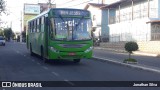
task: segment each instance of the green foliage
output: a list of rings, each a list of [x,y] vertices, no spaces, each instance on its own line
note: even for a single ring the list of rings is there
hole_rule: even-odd
[[[132,61],[131,57],[131,53],[134,51],[138,50],[138,44],[135,42],[127,42],[125,45],[125,49],[128,53],[129,51],[129,59],[128,60],[130,60],[131,59]]]
[[[129,62],[137,62],[135,59],[131,58],[127,59],[126,59],[123,61],[124,63]]]
[[[3,36],[4,34],[3,30],[1,28],[0,30],[0,36]]]
[[[5,10],[6,4],[4,0],[0,0],[0,15],[3,11],[5,14]]]
[[[9,41],[13,34],[12,29],[10,28],[5,28],[4,30],[4,34],[5,38]]]
[[[130,53],[132,53],[132,51],[134,51],[138,50],[138,44],[135,42],[127,42],[125,45],[125,50]]]

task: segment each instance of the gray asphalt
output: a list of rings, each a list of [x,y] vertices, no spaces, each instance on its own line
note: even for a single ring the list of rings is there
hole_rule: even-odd
[[[123,62],[123,60],[127,59],[129,57],[128,54],[129,53],[119,53],[106,50],[96,49],[94,49],[94,56],[96,56],[104,58],[113,59],[118,61]],[[159,66],[160,62],[160,58],[158,57],[147,56],[139,55],[132,54],[131,58],[133,58],[137,60],[138,62],[138,64],[151,66],[155,67],[160,68],[160,64]]]
[[[160,81],[160,74],[157,73],[153,73],[141,70],[130,68],[123,66],[105,62],[103,62],[91,59],[82,59],[82,61],[78,64],[73,63],[68,61],[56,62],[43,63],[41,59],[37,56],[33,57],[31,57],[27,49],[26,48],[25,44],[11,42],[7,42],[5,47],[1,46],[0,47],[0,81]],[[137,90],[140,88],[123,88],[105,87],[99,88],[91,87],[83,88],[85,87],[74,88],[76,87],[64,88],[59,88],[55,87],[57,88],[32,88],[26,89],[28,88],[23,88],[25,90],[51,90],[56,89],[54,90],[61,89],[67,90],[65,89],[74,90],[123,90],[127,89],[126,90],[130,89]],[[141,90],[151,90],[156,89],[158,90],[160,88],[141,88]],[[13,88],[0,88],[0,90],[12,90]],[[22,90],[22,88],[15,88],[13,89],[16,90]]]

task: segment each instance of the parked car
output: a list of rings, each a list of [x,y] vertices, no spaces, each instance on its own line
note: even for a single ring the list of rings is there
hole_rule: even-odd
[[[2,36],[0,36],[0,45],[6,46],[5,45],[5,38]]]

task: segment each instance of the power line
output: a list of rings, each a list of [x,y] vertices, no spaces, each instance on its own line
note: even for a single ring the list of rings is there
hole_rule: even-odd
[[[90,0],[77,4],[69,6],[66,7],[71,7],[76,6],[87,3],[93,0]]]
[[[55,0],[53,0],[51,3],[55,2]]]
[[[74,1],[76,0],[71,0],[66,2],[65,2],[61,4],[57,4],[59,5],[62,5],[73,2]]]

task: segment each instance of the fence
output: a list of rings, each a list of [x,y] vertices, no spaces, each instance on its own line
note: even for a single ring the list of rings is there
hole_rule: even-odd
[[[151,40],[154,41],[160,41],[160,33],[152,33],[151,36]]]
[[[113,50],[114,48],[114,50],[123,51],[121,50],[125,51],[125,48],[124,47],[126,42],[131,41],[136,41],[139,47],[139,51],[141,51],[149,53],[153,53],[160,54],[160,46],[159,48],[160,42],[160,33],[152,33],[151,35],[147,34],[143,34],[135,35],[132,36],[131,34],[127,35],[124,34],[118,35],[119,34],[115,35],[116,34],[108,36],[109,38],[109,42],[105,42],[102,40],[100,44],[100,47],[111,49]]]
[[[147,34],[136,34],[126,33],[123,33],[119,34],[113,34],[109,36],[109,41],[112,42],[116,42],[129,41],[149,41],[150,39],[150,35],[146,33]],[[155,36],[154,34],[153,36]]]

